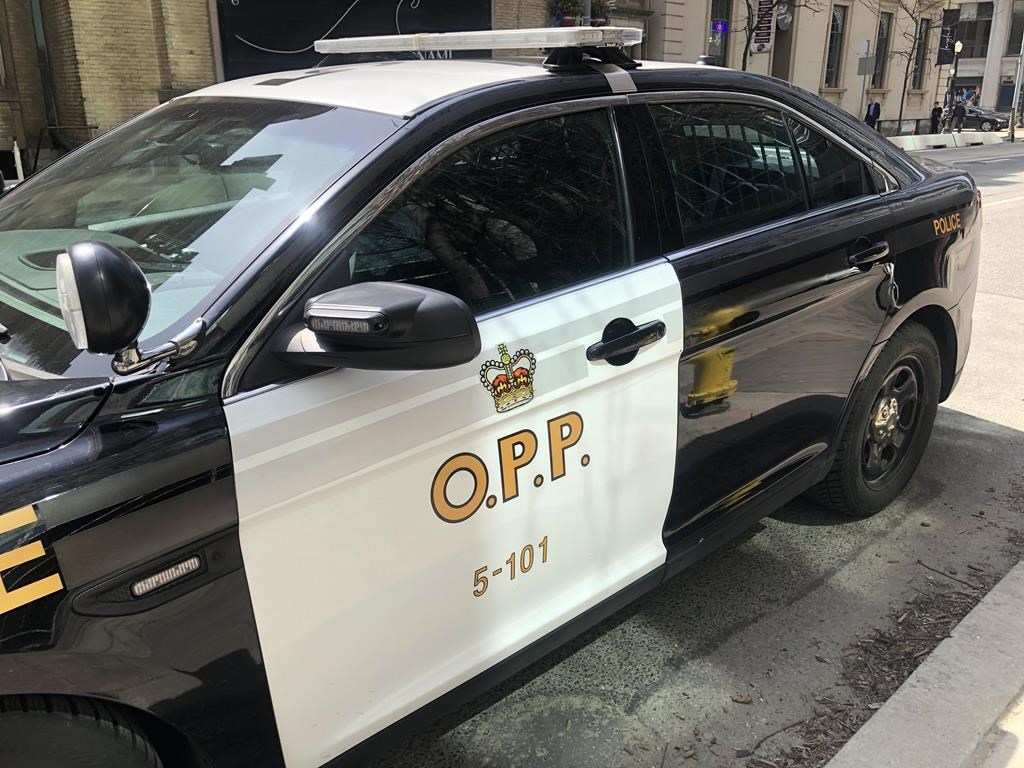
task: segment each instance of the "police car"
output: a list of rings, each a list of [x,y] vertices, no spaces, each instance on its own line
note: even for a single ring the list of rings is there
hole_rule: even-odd
[[[585,28],[321,41],[322,54],[549,48],[546,63],[494,59],[373,61],[225,82],[167,103],[94,141],[0,199],[0,579],[0,748],[3,766],[315,766],[354,762],[540,657],[803,493],[852,516],[868,516],[888,505],[907,483],[926,448],[938,404],[953,390],[968,351],[980,243],[981,195],[964,172],[917,162],[821,99],[778,81],[708,66],[633,62],[623,49],[640,41],[638,30]]]

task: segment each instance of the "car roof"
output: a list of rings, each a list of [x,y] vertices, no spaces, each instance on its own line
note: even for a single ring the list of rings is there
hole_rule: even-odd
[[[213,97],[274,99],[346,107],[401,117],[411,117],[431,106],[458,95],[491,86],[520,81],[573,76],[553,74],[543,67],[540,61],[454,59],[450,60],[406,60],[371,62],[263,75],[224,82],[190,93],[188,97]],[[660,62],[643,62],[643,69],[684,69],[703,65]]]

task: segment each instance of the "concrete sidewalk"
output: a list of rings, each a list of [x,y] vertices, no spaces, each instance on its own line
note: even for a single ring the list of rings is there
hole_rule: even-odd
[[[929,656],[912,675],[828,764],[826,768],[1024,768],[1024,562],[1014,567]]]

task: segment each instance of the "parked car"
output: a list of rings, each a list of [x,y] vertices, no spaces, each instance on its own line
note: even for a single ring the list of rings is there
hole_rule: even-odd
[[[967,106],[964,124],[964,129],[973,129],[985,132],[1006,130],[1009,126],[1009,116],[989,109],[971,106]],[[943,121],[945,121],[949,111],[948,106],[943,114]]]
[[[0,742],[4,768],[369,765],[368,754],[500,681],[703,557],[801,493],[852,517],[874,515],[902,492],[926,450],[938,404],[955,388],[968,352],[980,246],[981,194],[966,171],[917,162],[839,108],[780,81],[712,66],[632,62],[616,44],[638,44],[639,30],[570,28],[320,43],[320,52],[553,47],[546,66],[503,60],[411,60],[313,69],[224,82],[160,106],[35,174],[0,205],[0,443]]]

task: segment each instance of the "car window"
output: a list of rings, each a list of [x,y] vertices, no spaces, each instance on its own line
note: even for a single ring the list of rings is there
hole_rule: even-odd
[[[484,312],[624,268],[632,262],[621,180],[608,110],[598,110],[535,121],[500,132],[460,148],[417,181],[361,232],[344,253],[351,282],[380,281],[409,282],[449,292],[462,298],[475,311]]]
[[[686,245],[694,245],[779,219],[806,209],[806,199],[783,117],[773,110],[742,104],[723,104],[680,103],[655,105],[652,109],[669,164]]]
[[[803,166],[809,189],[812,208],[819,208],[873,193],[873,187],[867,176],[866,164],[842,147],[822,134],[796,121],[790,121],[791,129]]]
[[[187,325],[275,235],[301,214],[304,208],[403,123],[396,118],[350,109],[277,100],[190,98],[168,104],[99,138],[68,159],[53,165],[0,199],[0,323],[10,328],[10,339],[0,347],[4,359],[56,375],[76,375],[72,366],[81,356],[65,329],[58,302],[55,267],[57,255],[78,241],[101,241],[121,249],[140,267],[152,289],[152,308],[141,338],[143,343]]]

